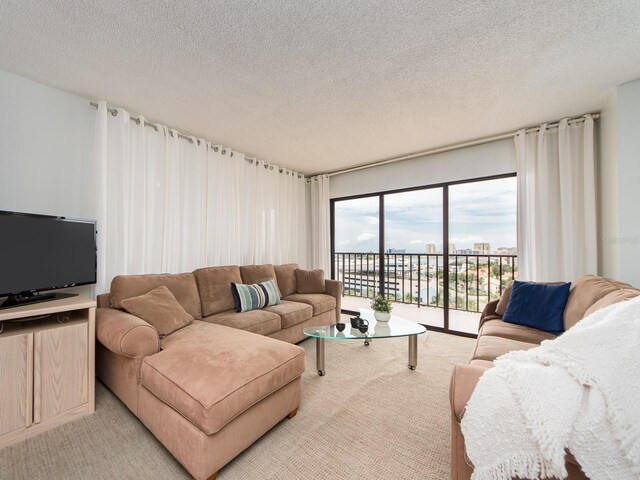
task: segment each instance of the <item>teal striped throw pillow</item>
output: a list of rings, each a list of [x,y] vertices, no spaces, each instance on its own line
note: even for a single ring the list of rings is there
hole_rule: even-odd
[[[248,284],[232,283],[232,290],[234,298],[235,308],[237,312],[243,312],[262,308],[268,306],[276,305],[280,304],[280,297],[278,288],[274,280],[268,280],[268,281],[256,284]]]

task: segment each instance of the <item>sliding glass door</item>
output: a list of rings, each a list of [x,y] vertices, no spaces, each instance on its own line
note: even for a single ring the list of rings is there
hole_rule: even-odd
[[[449,186],[449,250],[448,254],[449,300],[448,328],[453,331],[469,333],[477,333],[479,314],[489,301],[498,299],[507,282],[513,279],[517,275],[516,238],[516,177],[468,182]]]
[[[442,287],[444,267],[442,254],[443,238],[443,187],[432,188],[383,195],[384,213],[384,236],[385,294],[391,297],[395,303],[394,312],[398,315],[427,325],[444,328],[443,292]]]
[[[517,276],[516,237],[516,177],[510,175],[389,192],[332,200],[332,276],[344,283],[343,309],[347,312],[369,307],[370,299],[381,292],[393,300],[395,314],[437,329],[466,334],[475,334],[478,328],[479,314],[488,301],[498,298],[507,282]]]
[[[370,196],[365,198],[351,199],[335,203],[333,211],[334,226],[333,235],[334,252],[333,257],[333,277],[343,282],[344,291],[343,310],[356,311],[360,308],[368,308],[370,300],[380,289],[380,257],[379,253],[380,245],[380,224],[379,220],[380,212],[378,196]]]

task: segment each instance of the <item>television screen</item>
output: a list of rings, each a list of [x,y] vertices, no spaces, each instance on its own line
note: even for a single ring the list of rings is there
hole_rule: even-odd
[[[96,226],[94,221],[73,220],[57,217],[0,211],[0,297],[30,291],[40,291],[77,285],[96,283]]]

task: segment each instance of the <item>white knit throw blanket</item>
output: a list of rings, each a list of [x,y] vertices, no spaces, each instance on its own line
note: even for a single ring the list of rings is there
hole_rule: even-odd
[[[588,477],[593,480],[608,479],[640,479],[640,297],[596,311],[556,339],[545,341],[538,347],[528,351],[511,352],[497,359],[494,366],[481,377],[467,406],[462,422],[467,454],[475,469],[471,480],[509,480],[513,477],[531,479],[566,478],[565,448],[572,453]]]

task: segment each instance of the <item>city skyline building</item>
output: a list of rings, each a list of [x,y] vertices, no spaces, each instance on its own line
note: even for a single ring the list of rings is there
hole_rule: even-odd
[[[486,254],[490,253],[491,252],[491,248],[490,243],[486,242],[477,242],[479,243],[474,243],[473,248],[473,250],[479,253]]]

